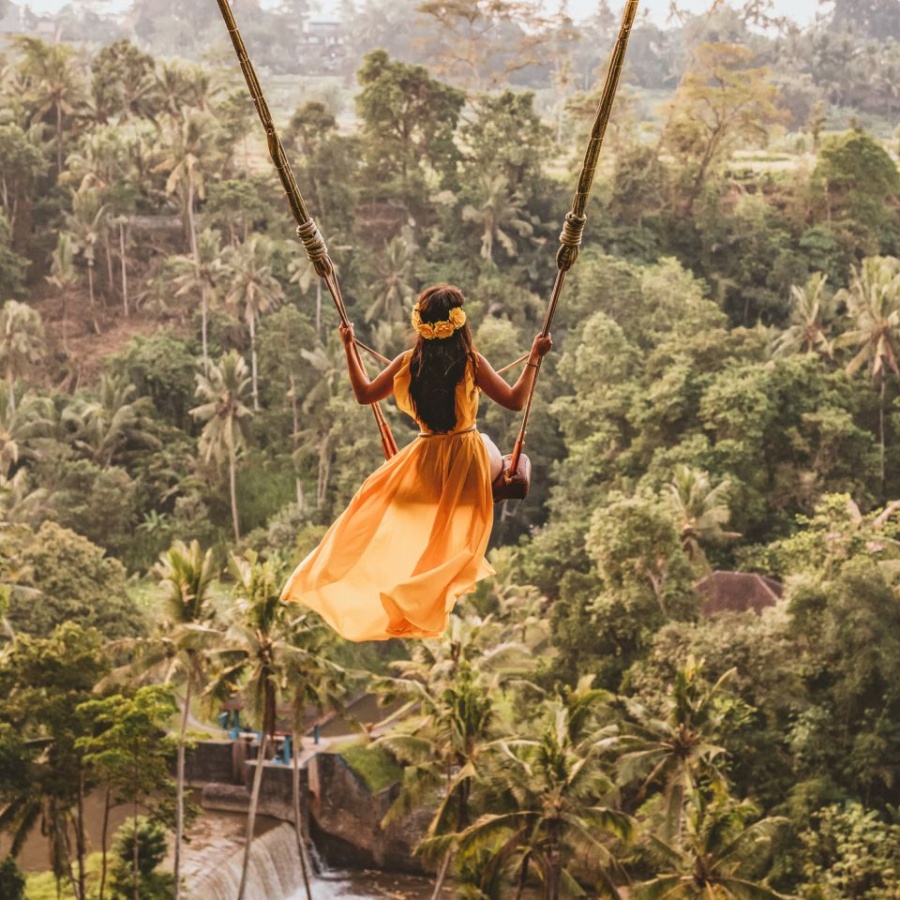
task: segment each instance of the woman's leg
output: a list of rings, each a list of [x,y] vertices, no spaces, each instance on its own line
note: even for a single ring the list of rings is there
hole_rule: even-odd
[[[499,476],[502,470],[502,456],[498,448],[492,440],[485,434],[481,432],[481,437],[489,454],[490,462],[490,477],[492,483]]]

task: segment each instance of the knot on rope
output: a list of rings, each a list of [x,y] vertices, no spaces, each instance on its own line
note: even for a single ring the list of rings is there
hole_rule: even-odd
[[[321,277],[326,277],[333,273],[333,264],[328,253],[325,242],[314,220],[311,218],[297,226],[296,233],[304,246],[310,261],[313,265],[317,274]]]
[[[568,270],[577,259],[586,221],[586,215],[578,215],[570,211],[566,215],[560,238],[561,245],[557,254],[557,264],[559,269]]]

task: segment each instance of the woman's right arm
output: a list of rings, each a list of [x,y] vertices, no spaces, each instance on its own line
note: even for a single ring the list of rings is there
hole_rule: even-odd
[[[340,326],[340,332],[344,347],[352,389],[358,402],[363,405],[368,405],[384,399],[393,393],[393,379],[402,366],[405,354],[400,354],[384,369],[373,379],[369,378],[362,365],[359,355],[354,346],[355,340],[353,326]]]
[[[552,337],[548,334],[545,338],[539,333],[534,339],[528,360],[515,384],[511,386],[497,373],[486,359],[479,352],[476,376],[476,384],[488,397],[506,408],[518,411],[522,409],[536,378],[539,360],[552,348]]]

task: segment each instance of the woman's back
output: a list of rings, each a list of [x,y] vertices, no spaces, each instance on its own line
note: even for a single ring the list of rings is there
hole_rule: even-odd
[[[479,392],[476,384],[474,363],[469,359],[466,364],[463,376],[455,386],[455,423],[450,431],[459,432],[474,427],[478,410]],[[430,428],[416,412],[416,406],[410,393],[411,381],[411,365],[414,351],[409,351],[405,355],[399,370],[394,377],[393,390],[398,408],[416,421],[423,433],[434,433],[434,429]]]

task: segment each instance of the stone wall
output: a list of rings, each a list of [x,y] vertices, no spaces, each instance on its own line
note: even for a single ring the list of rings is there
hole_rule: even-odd
[[[385,827],[380,824],[399,792],[399,784],[373,794],[338,753],[317,753],[301,765],[301,808],[308,834],[327,863],[336,867],[375,868],[414,874],[424,872],[421,861],[412,855],[412,847],[425,835],[432,813],[428,810],[421,810]],[[248,809],[256,759],[244,759],[246,748],[231,741],[198,743],[189,756],[188,775],[190,782],[202,786],[201,802],[204,808],[233,812],[244,812]],[[267,761],[260,796],[259,814],[293,823],[291,766]]]
[[[187,783],[200,785],[212,782],[231,784],[238,783],[241,773],[235,757],[236,742],[229,740],[207,741],[198,743],[187,750],[185,765]]]
[[[310,759],[310,789],[312,794],[310,816],[311,831],[318,849],[329,863],[337,866],[372,867],[410,873],[421,873],[423,869],[420,860],[412,855],[412,848],[425,834],[432,814],[426,809],[382,828],[382,821],[399,792],[398,784],[373,795],[339,754],[321,753]]]

